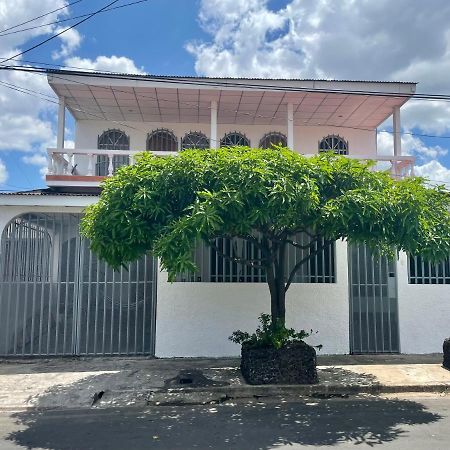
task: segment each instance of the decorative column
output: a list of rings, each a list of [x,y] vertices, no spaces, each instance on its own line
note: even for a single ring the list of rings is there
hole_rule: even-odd
[[[210,134],[210,147],[214,149],[218,148],[217,131],[217,108],[218,108],[216,100],[212,100],[214,101],[211,101],[211,122],[210,127],[211,125]]]
[[[288,102],[287,107],[287,146],[292,150],[294,150],[294,132],[293,111],[293,104]]]
[[[401,131],[400,112],[400,108],[401,107],[397,106],[393,108],[393,126],[394,148],[394,156],[401,156],[402,153],[401,148]]]
[[[63,97],[59,97],[58,123],[57,138],[57,149],[63,149],[64,147],[65,133],[65,98]]]

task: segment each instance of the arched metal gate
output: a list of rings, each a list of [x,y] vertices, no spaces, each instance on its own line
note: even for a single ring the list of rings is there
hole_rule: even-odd
[[[156,267],[153,258],[147,256],[117,272],[100,260],[89,250],[88,242],[79,235],[80,214],[54,213],[28,213],[14,219],[3,232],[1,243],[0,268],[0,356],[60,355],[150,355],[154,353],[155,318],[156,298],[155,291]]]

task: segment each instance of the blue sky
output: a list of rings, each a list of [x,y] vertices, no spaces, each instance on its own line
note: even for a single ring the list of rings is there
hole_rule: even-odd
[[[76,32],[70,32],[23,56],[23,60],[119,71],[143,71],[154,74],[224,76],[303,77],[418,81],[418,91],[450,94],[450,82],[446,74],[450,73],[450,26],[446,18],[450,17],[450,6],[446,0],[431,0],[428,6],[417,0],[364,2],[313,0],[151,0],[137,5],[101,14],[79,26]],[[44,186],[45,149],[55,140],[55,106],[0,85],[0,190],[30,189]],[[450,102],[410,102],[402,112],[404,131],[403,140],[403,149],[417,157],[417,172],[431,179],[450,183],[450,116]],[[0,30],[67,4],[67,0],[0,0]],[[58,32],[58,25],[0,37],[0,56],[12,55]],[[40,24],[93,11],[107,4],[106,0],[84,0],[35,23]],[[0,80],[49,93],[44,76],[0,73]],[[392,147],[390,134],[380,133],[379,149],[388,153]],[[69,119],[67,139],[71,139],[70,131],[72,124]],[[416,134],[430,134],[438,137],[421,137]],[[118,6],[133,0],[120,0]],[[382,127],[389,130],[389,123]]]

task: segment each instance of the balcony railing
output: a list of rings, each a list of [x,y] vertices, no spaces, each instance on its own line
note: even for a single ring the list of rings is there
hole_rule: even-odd
[[[49,163],[48,167],[47,182],[49,186],[72,185],[98,186],[101,180],[105,177],[112,176],[116,168],[121,165],[134,163],[135,156],[142,151],[83,149],[60,149],[50,148],[48,152]],[[374,170],[387,170],[397,179],[414,175],[414,166],[415,158],[411,156],[371,155],[348,155],[347,157],[354,159],[375,161]],[[158,152],[157,155],[164,156],[178,154],[175,152]],[[305,154],[305,156],[313,156],[313,154]]]

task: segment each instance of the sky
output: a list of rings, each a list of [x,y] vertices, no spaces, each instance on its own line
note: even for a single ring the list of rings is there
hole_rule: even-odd
[[[20,64],[48,64],[119,72],[167,75],[186,75],[348,79],[418,82],[417,92],[450,95],[450,2],[446,0],[275,0],[147,0],[138,4],[99,14],[84,23],[20,57]],[[46,149],[55,145],[57,108],[54,103],[11,89],[12,84],[53,96],[44,75],[0,70],[0,190],[8,191],[33,189],[45,186]],[[74,23],[77,19],[50,25],[46,24],[95,11],[108,4],[112,0],[0,0],[0,57],[6,59],[56,34]],[[435,183],[446,183],[450,189],[450,101],[411,100],[402,109],[402,152],[416,156],[415,172]],[[386,154],[392,153],[391,120],[379,126],[378,150]],[[67,146],[73,145],[73,121],[68,119],[66,134]],[[31,23],[5,31],[9,28],[58,8],[62,8]],[[120,0],[113,6],[120,6],[137,0]]]

